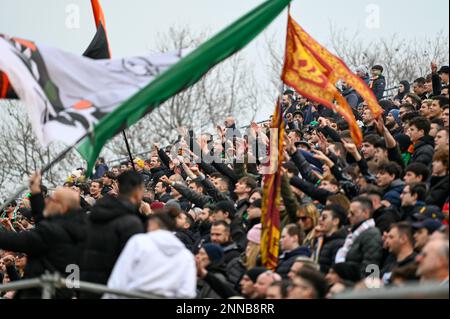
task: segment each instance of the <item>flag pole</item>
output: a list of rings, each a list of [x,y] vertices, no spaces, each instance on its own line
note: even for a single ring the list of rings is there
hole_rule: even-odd
[[[69,152],[75,148],[77,144],[81,142],[84,138],[91,134],[91,131],[88,131],[82,136],[73,144],[68,147],[58,154],[52,161],[48,163],[40,170],[39,171],[42,175],[48,171],[57,163],[65,157]],[[23,184],[20,188],[3,203],[0,208],[0,212],[2,212],[11,202],[19,197],[23,192],[27,190],[29,186],[27,181],[27,183]]]
[[[127,150],[130,160],[132,164],[133,169],[136,173],[136,169],[135,165],[131,151],[128,140],[124,129],[123,132],[122,130],[123,135]]]
[[[95,22],[97,30],[101,25],[103,26],[106,38],[106,42],[108,46],[108,59],[112,58],[111,50],[109,45],[109,41],[107,35],[106,28],[106,24],[103,11],[99,1],[97,0],[91,0],[91,4]],[[136,169],[129,144],[126,134],[125,129],[122,132],[122,133],[125,143],[130,160],[132,164],[133,169],[136,173]]]

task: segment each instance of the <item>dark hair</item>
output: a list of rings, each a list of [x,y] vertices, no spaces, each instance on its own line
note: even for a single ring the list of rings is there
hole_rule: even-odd
[[[276,281],[271,284],[270,283],[270,287],[278,287],[280,290],[281,297],[282,299],[286,299],[288,297],[289,289],[289,288],[291,284],[290,280],[285,279],[285,280],[280,281]]]
[[[100,186],[101,189],[103,186],[103,180],[99,179],[96,179],[91,181],[91,186],[93,182],[94,183],[98,183]]]
[[[418,130],[422,130],[424,131],[424,135],[428,135],[430,131],[431,127],[430,121],[427,118],[419,116],[420,117],[413,118],[409,123],[410,126],[415,126]]]
[[[359,196],[352,199],[352,203],[360,203],[361,207],[362,205],[363,210],[368,210],[370,211],[370,215],[372,215],[373,209],[373,204],[371,200],[371,199],[366,196]]]
[[[387,146],[385,141],[384,138],[380,138],[374,145],[375,148],[380,148],[384,150],[387,150]]]
[[[375,65],[370,69],[373,70],[378,70],[382,72],[384,71],[384,68],[380,65]]]
[[[131,195],[133,191],[134,191],[138,188],[142,187],[144,184],[142,176],[136,172],[132,171],[126,171],[119,175],[117,179],[118,181],[119,191],[119,195],[126,196],[127,196]]]
[[[295,174],[293,175],[297,176],[299,175],[299,171],[295,164],[292,162],[291,161],[283,163],[283,167],[290,173]]]
[[[230,180],[225,176],[218,172],[215,172],[210,175],[211,178],[215,178],[220,179],[227,184],[227,185],[229,189],[230,184]]]
[[[412,99],[415,104],[414,109],[417,110],[417,107],[421,106],[422,100],[417,94],[412,93],[408,93],[404,96],[407,97],[408,97]]]
[[[443,95],[438,95],[440,96],[435,96],[431,98],[434,100],[440,101],[439,102],[439,104],[441,108],[444,106],[449,104],[449,98],[447,98],[447,97]]]
[[[155,186],[159,183],[161,183],[163,188],[165,189],[166,193],[170,193],[171,190],[170,185],[165,182],[163,182],[160,180],[159,179]]]
[[[426,80],[424,77],[420,77],[418,78],[413,82],[416,83],[420,86],[424,86],[426,82]]]
[[[87,183],[82,183],[78,184],[78,186],[81,192],[86,195],[90,193],[89,186]]]
[[[169,208],[164,208],[160,210],[149,216],[148,221],[155,221],[160,227],[161,228],[170,231],[174,231],[176,228],[176,220],[179,215],[180,215],[180,211],[177,209],[173,207]]]
[[[366,136],[365,136],[363,140],[363,143],[367,143],[373,145],[374,147],[380,143],[381,137],[377,135],[373,134],[371,134]]]
[[[123,165],[128,166],[129,162],[127,161],[122,161],[124,162],[120,162],[120,166],[121,166]]]
[[[330,211],[332,214],[332,218],[335,219],[339,219],[339,223],[338,228],[343,227],[341,226],[347,225],[347,214],[345,209],[341,206],[332,204],[333,205],[328,205],[321,211]]]
[[[343,130],[340,134],[341,139],[348,138],[352,138],[351,135],[350,131],[348,130]]]
[[[440,129],[444,127],[444,121],[440,118],[435,118],[431,120],[430,123],[431,124],[436,124],[440,127],[437,129]]]
[[[195,180],[191,182],[191,183],[195,184],[198,188],[202,188],[203,191],[204,187],[202,183],[203,182],[201,182],[197,180]]]
[[[301,130],[295,129],[293,131],[292,129],[289,133],[291,132],[296,134],[295,135],[301,139],[302,137],[303,139],[303,134]]]
[[[401,105],[400,104],[400,108],[406,108],[408,112],[412,112],[417,110],[416,109],[414,105],[409,103],[405,103]]]
[[[215,222],[211,224],[211,227],[223,226],[224,227],[226,231],[230,233],[231,232],[231,228],[229,224],[225,221],[223,220],[219,220],[221,221],[215,221]]]
[[[47,196],[48,192],[48,190],[47,186],[43,185],[41,185],[40,188],[41,188],[41,192],[44,197]]]
[[[401,222],[395,223],[391,225],[390,229],[397,228],[397,229],[401,235],[406,235],[407,238],[410,244],[413,245],[414,241],[413,234],[413,230],[411,224],[411,223],[405,221]]]
[[[411,195],[417,195],[417,200],[420,201],[425,201],[427,193],[427,188],[426,184],[422,183],[417,183],[409,185]]]
[[[297,236],[298,238],[298,244],[301,245],[302,245],[303,241],[305,236],[302,227],[297,224],[289,224],[284,227],[289,235],[290,236]]]
[[[116,178],[115,174],[110,171],[108,171],[104,173],[103,176],[104,177],[106,177],[110,179],[115,180]]]
[[[422,176],[422,181],[427,181],[430,174],[430,171],[426,165],[422,163],[418,162],[413,162],[415,163],[412,163],[406,168],[405,173],[407,172],[411,172],[415,174],[417,176]]]
[[[309,284],[313,286],[314,290],[315,298],[320,299],[324,299],[326,296],[328,292],[329,286],[324,276],[320,271],[314,270],[313,269],[309,267],[305,267],[298,271],[297,276],[308,282]]]
[[[384,172],[389,174],[390,175],[394,175],[396,180],[397,179],[400,178],[402,174],[402,169],[399,164],[398,164],[395,162],[384,162],[386,163],[381,163],[378,168],[378,172]]]
[[[101,163],[105,163],[105,161],[104,157],[98,157],[98,161]]]
[[[418,263],[414,262],[400,267],[398,266],[394,268],[393,268],[390,280],[392,282],[396,279],[400,279],[406,281],[415,281],[419,280],[419,276],[418,278],[417,273]]]
[[[421,116],[419,112],[417,111],[413,111],[408,113],[407,113],[403,115],[401,119],[404,124],[409,124],[410,121],[415,118]]]
[[[371,184],[369,184],[367,185],[361,189],[361,194],[365,194],[367,196],[375,195],[381,198],[383,198],[383,192],[378,186]]]
[[[347,130],[349,129],[349,125],[348,122],[342,119],[338,120],[336,124],[337,124],[337,126],[338,130],[343,131]]]
[[[8,205],[8,206],[17,207],[17,201],[15,200],[14,200],[10,201],[10,203]]]
[[[239,182],[247,184],[245,185],[252,190],[256,188],[257,187],[257,183],[255,179],[251,177],[247,176],[240,178]]]

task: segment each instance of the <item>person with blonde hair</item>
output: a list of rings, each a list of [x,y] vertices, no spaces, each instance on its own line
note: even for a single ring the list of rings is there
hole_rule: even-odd
[[[298,220],[297,224],[302,228],[305,234],[305,237],[303,241],[303,246],[312,248],[313,243],[316,236],[316,232],[315,229],[318,224],[320,213],[315,204],[310,203],[305,205],[301,205],[297,212],[297,216]]]

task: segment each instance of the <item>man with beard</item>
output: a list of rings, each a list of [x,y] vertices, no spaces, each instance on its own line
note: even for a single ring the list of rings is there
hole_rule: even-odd
[[[362,120],[364,124],[364,128],[363,133],[364,136],[371,134],[376,134],[376,123],[375,118],[370,110],[371,109],[366,108],[363,112],[362,116]]]
[[[144,191],[144,186],[142,178],[139,174],[133,171],[128,171],[121,174],[118,178],[119,193],[117,198],[107,195],[98,201],[92,210],[89,216],[90,223],[88,229],[86,239],[86,245],[83,252],[81,262],[81,279],[84,281],[102,284],[106,284],[115,263],[125,245],[130,237],[136,234],[144,232],[144,225],[139,212],[139,208],[142,202]],[[81,297],[90,298],[101,297],[89,293],[84,293]]]
[[[389,113],[386,118],[386,126],[393,136],[403,133],[403,129],[401,120],[399,114],[399,110],[395,109],[394,109],[389,112]]]

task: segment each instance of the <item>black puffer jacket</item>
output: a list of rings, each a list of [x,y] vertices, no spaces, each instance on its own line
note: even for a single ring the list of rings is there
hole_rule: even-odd
[[[345,241],[346,237],[348,233],[347,229],[343,228],[337,231],[330,236],[323,237],[323,242],[321,250],[320,250],[318,262],[319,262],[321,272],[326,274],[335,261],[335,257],[337,252],[343,245]]]
[[[71,264],[80,265],[80,257],[84,241],[86,237],[87,225],[86,215],[80,210],[76,210],[65,214],[52,217],[43,220],[38,223],[34,229],[17,233],[13,232],[0,232],[0,249],[24,253],[28,255],[28,260],[24,274],[24,279],[36,278],[44,274],[47,269],[50,273],[58,272],[65,277],[66,267]],[[15,298],[40,298],[42,293],[40,289],[31,289],[20,291]],[[60,290],[56,292],[56,298],[71,298],[74,291]]]
[[[144,225],[137,208],[125,199],[116,198],[109,196],[105,196],[94,206],[89,217],[90,222],[87,235],[85,248],[82,256],[81,269],[81,279],[84,281],[102,284],[106,284],[116,261],[129,238],[135,234],[144,232]],[[81,295],[85,297],[94,297],[90,295]]]
[[[446,201],[449,196],[449,175],[447,175],[442,177],[436,176],[431,177],[430,189],[426,201],[426,205],[433,205],[437,206],[441,208],[443,207]]]
[[[380,265],[382,257],[383,250],[382,245],[382,237],[380,232],[378,228],[374,227],[367,230],[362,233],[354,240],[353,244],[348,252],[346,256],[346,263],[353,264],[357,265],[360,269],[361,274],[363,278],[367,277],[370,273],[366,273],[366,267],[371,264]],[[353,228],[356,229],[357,227]]]
[[[207,268],[209,279],[213,279],[215,280],[199,279],[197,281],[197,299],[219,299],[224,298],[223,294],[225,290],[226,291],[232,290],[232,284],[228,282],[225,268],[223,263],[219,265],[209,266]]]
[[[185,246],[188,250],[193,251],[195,243],[199,240],[200,236],[194,233],[188,229],[178,229],[175,234],[175,235]]]
[[[238,291],[240,290],[240,281],[242,277],[246,271],[247,270],[245,264],[245,253],[242,253],[241,255],[233,259],[227,264],[226,268],[227,278],[229,282],[233,284],[234,289]]]
[[[374,211],[372,218],[376,221],[375,222],[376,226],[380,231],[382,234],[389,231],[391,225],[399,221],[400,221],[401,217],[400,214],[397,209],[393,206],[387,207],[383,206]]]
[[[295,261],[297,257],[302,256],[310,257],[311,254],[309,248],[303,247],[299,247],[289,252],[283,253],[279,258],[279,263],[276,272],[282,276],[283,278],[287,278],[287,276],[290,270],[292,265]]]
[[[224,260],[225,266],[232,260],[237,257],[239,257],[242,252],[242,251],[235,242],[229,242],[222,245],[221,245],[224,251]]]
[[[429,168],[431,169],[432,163],[433,158],[435,150],[434,149],[434,142],[431,137],[427,136],[423,136],[419,141],[419,142],[414,145],[414,151],[411,162],[416,162],[421,163],[425,165]]]

